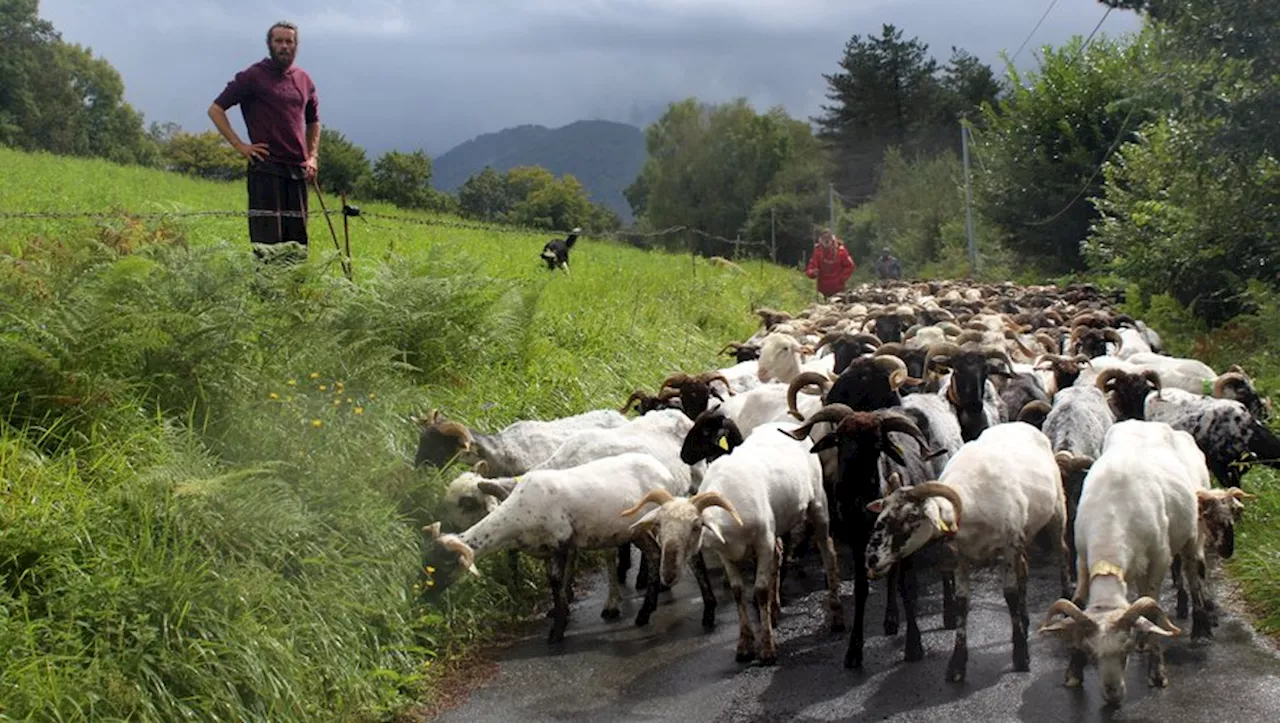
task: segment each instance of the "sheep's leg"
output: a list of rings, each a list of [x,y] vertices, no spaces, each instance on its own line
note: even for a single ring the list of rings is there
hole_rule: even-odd
[[[770,546],[759,545],[756,550],[757,566],[754,584],[755,605],[760,627],[760,639],[759,662],[764,665],[774,665],[777,660],[777,646],[774,631],[774,604],[776,600],[775,588],[778,578],[777,566],[779,562],[777,540]]]
[[[828,623],[832,632],[842,632],[845,627],[843,610],[839,593],[841,579],[839,570],[839,566],[834,543],[830,535],[829,523],[822,518],[813,523],[814,530],[813,535],[814,542],[818,545],[824,568],[827,590]]]
[[[774,552],[776,563],[773,568],[770,580],[770,586],[772,593],[770,600],[770,610],[774,622],[781,617],[781,591],[782,569],[785,563],[786,543],[781,537],[775,539]]]
[[[657,608],[660,585],[659,577],[655,574],[648,576],[648,584],[643,602],[635,620],[635,626],[642,627],[647,625],[651,615]],[[660,557],[660,550],[656,541],[648,533],[637,536],[634,541],[642,552],[641,569],[648,563],[649,569],[656,570]]]
[[[1077,558],[1077,582],[1075,592],[1070,599],[1077,607],[1084,608],[1088,598],[1090,583],[1090,578],[1087,568],[1087,561],[1083,558]]]
[[[566,595],[567,568],[570,555],[568,546],[562,546],[553,553],[546,563],[548,578],[548,582],[553,598],[553,621],[548,640],[550,644],[562,643],[567,626],[569,610]]]
[[[1081,687],[1083,682],[1084,670],[1088,660],[1088,655],[1086,652],[1072,648],[1069,655],[1069,659],[1064,684],[1067,687]]]
[[[1019,549],[1005,549],[1006,564],[1004,586],[1004,595],[1010,616],[1012,632],[1013,656],[1013,667],[1015,671],[1026,672],[1030,670],[1030,662],[1028,644],[1029,617],[1026,608],[1026,592],[1028,568],[1025,550]]]
[[[709,579],[709,575],[703,553],[700,551],[694,555],[692,564],[694,575],[702,597],[703,607],[702,625],[707,630],[715,627],[715,614],[717,602]]]
[[[899,629],[899,617],[896,596],[892,593],[898,589],[901,578],[901,563],[891,566],[885,581],[885,588],[886,592],[884,622],[883,623],[885,636],[893,636],[897,634]]]
[[[863,658],[864,638],[863,634],[866,603],[869,591],[865,554],[866,540],[859,537],[852,546],[853,550],[855,593],[855,602],[854,621],[844,662],[844,667],[858,669],[862,667]]]
[[[729,560],[722,555],[722,560],[726,576],[729,582],[739,614],[739,639],[735,656],[735,660],[740,663],[750,662],[755,656],[755,647],[754,636],[744,594],[744,584],[741,573],[736,563]]]
[[[902,599],[907,625],[905,660],[912,662],[923,660],[924,653],[917,619],[918,580],[912,559],[909,555],[898,564],[898,592]],[[886,596],[888,600],[893,601],[893,588],[886,587]]]
[[[650,586],[650,568],[648,556],[642,553],[641,557],[638,563],[635,586],[635,590],[646,589]]]
[[[518,550],[513,549],[507,551],[508,569],[510,577],[510,584],[514,585],[518,584],[520,577],[520,563],[519,556],[520,554]]]
[[[957,625],[955,607],[955,579],[954,570],[950,569],[943,569],[941,573],[942,588],[943,594],[943,625],[945,629],[954,630]]]
[[[1046,530],[1059,565],[1060,575],[1061,597],[1068,599],[1071,595],[1071,572],[1074,568],[1075,562],[1073,541],[1069,546],[1067,530],[1069,529],[1067,514],[1065,508],[1047,523]],[[1023,564],[1023,570],[1027,569],[1024,555]]]
[[[618,546],[617,550],[616,565],[616,578],[621,584],[625,584],[629,570],[631,566],[631,545],[629,542]]]
[[[576,597],[573,583],[576,577],[578,553],[576,548],[570,547],[568,553],[564,582],[565,598],[568,604],[572,605],[576,601]]]
[[[967,616],[969,609],[971,587],[968,562],[962,558],[956,561],[956,581],[957,585],[955,607],[957,618],[957,625],[953,652],[948,664],[945,679],[949,682],[964,682],[967,664]]]
[[[602,619],[611,621],[621,619],[621,613],[620,607],[622,588],[622,581],[626,578],[620,559],[616,565],[608,565],[609,583],[608,595],[605,606],[601,613]],[[622,553],[622,547],[616,548],[614,554],[619,558]]]
[[[1189,598],[1185,582],[1182,573],[1183,566],[1181,556],[1175,556],[1172,563],[1170,572],[1173,585],[1177,593],[1177,599],[1175,615],[1177,619],[1183,620],[1189,615]]]
[[[1192,640],[1199,640],[1209,639],[1213,637],[1211,615],[1206,606],[1204,591],[1204,579],[1201,572],[1203,564],[1199,551],[1195,549],[1193,542],[1184,549],[1181,556],[1183,576],[1189,587],[1192,606]]]

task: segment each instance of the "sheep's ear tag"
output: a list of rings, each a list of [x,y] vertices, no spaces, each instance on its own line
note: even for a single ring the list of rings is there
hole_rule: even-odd
[[[941,518],[936,518],[935,523],[939,531],[945,535],[953,535],[958,531],[958,527],[950,522]]]
[[[727,437],[721,436],[718,441],[717,445],[724,451],[729,451],[729,445]]]
[[[521,483],[523,479],[523,475],[518,475],[514,477],[513,478],[513,484],[517,484]]]

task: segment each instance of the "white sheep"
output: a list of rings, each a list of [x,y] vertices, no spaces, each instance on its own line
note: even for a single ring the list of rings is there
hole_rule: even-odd
[[[778,381],[788,383],[805,372],[812,371],[828,374],[834,370],[834,357],[813,358],[806,361],[805,357],[813,354],[815,350],[811,347],[803,345],[793,336],[780,333],[773,333],[764,338],[757,367],[757,377],[760,382]]]
[[[626,453],[559,470],[544,469],[528,472],[513,488],[506,500],[485,518],[460,534],[440,534],[440,522],[425,528],[435,543],[423,563],[447,571],[439,577],[438,589],[453,581],[449,569],[458,565],[478,576],[475,561],[486,554],[505,549],[516,549],[547,560],[548,577],[554,601],[553,622],[548,641],[561,642],[568,620],[567,571],[571,558],[578,550],[607,549],[633,542],[650,556],[651,564],[657,564],[657,550],[652,538],[632,528],[637,516],[618,515],[636,499],[657,491],[665,494],[677,484],[664,465],[648,454]],[[652,576],[644,604],[637,617],[636,625],[645,625],[657,603],[658,585],[656,576]],[[709,585],[702,579],[704,594],[710,591]]]
[[[656,536],[660,553],[660,580],[667,585],[675,585],[683,568],[698,551],[713,552],[722,560],[738,608],[740,625],[736,659],[742,663],[758,656],[762,664],[776,663],[777,651],[773,625],[777,612],[779,566],[782,554],[780,536],[807,521],[812,525],[826,571],[828,621],[834,631],[843,629],[843,615],[839,600],[839,571],[829,530],[829,517],[818,458],[809,453],[809,444],[775,432],[793,429],[794,423],[765,423],[738,447],[710,464],[698,493],[692,497],[674,496],[655,490],[644,495],[622,514],[632,516],[650,504],[660,505],[635,522],[635,528]],[[752,556],[756,560],[755,599],[760,618],[759,634],[752,631],[739,563]]]
[[[1087,477],[1077,513],[1075,536],[1078,552],[1078,587],[1072,600],[1060,599],[1052,605],[1039,632],[1057,634],[1068,640],[1072,649],[1065,682],[1068,687],[1081,686],[1085,662],[1095,658],[1105,701],[1118,706],[1125,696],[1124,673],[1129,653],[1140,643],[1149,649],[1148,679],[1151,686],[1167,686],[1162,647],[1146,639],[1152,635],[1165,637],[1180,634],[1158,604],[1160,588],[1175,556],[1180,556],[1183,576],[1189,581],[1194,605],[1193,638],[1212,634],[1198,567],[1203,563],[1203,543],[1198,520],[1197,490],[1208,487],[1208,474],[1203,455],[1190,435],[1162,423],[1131,420],[1115,423],[1107,434],[1103,450]],[[1127,598],[1132,584],[1140,598],[1131,604]],[[1051,622],[1059,612],[1068,616],[1059,622]]]
[[[601,409],[553,420],[524,420],[516,422],[493,434],[481,434],[455,421],[442,419],[439,410],[433,410],[424,417],[415,417],[414,421],[422,428],[414,466],[429,464],[441,468],[454,459],[468,465],[484,462],[489,474],[507,476],[522,474],[552,454],[568,438],[585,429],[619,427],[630,420],[614,409]]]
[[[1026,608],[1027,546],[1038,533],[1046,530],[1060,557],[1062,586],[1065,592],[1068,582],[1065,542],[1066,511],[1060,473],[1047,437],[1032,426],[1019,421],[991,426],[953,455],[938,481],[898,488],[867,507],[878,514],[867,550],[868,576],[883,576],[901,559],[912,554],[934,540],[943,539],[955,554],[957,626],[954,649],[945,674],[948,681],[964,681],[968,655],[966,627],[970,596],[970,566],[1001,556],[1004,568],[1004,592],[1013,631],[1013,665],[1017,671],[1029,671],[1030,659],[1027,638],[1029,620]]]
[[[1219,376],[1211,367],[1196,359],[1172,357],[1149,352],[1133,354],[1125,357],[1126,361],[1142,370],[1150,369],[1159,373],[1163,386],[1168,389],[1181,389],[1194,394],[1200,395],[1205,393],[1207,388],[1212,386]]]

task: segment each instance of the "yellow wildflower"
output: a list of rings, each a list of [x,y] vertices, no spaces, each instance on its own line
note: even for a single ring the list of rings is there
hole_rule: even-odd
[[[353,409],[354,414],[358,415],[362,415],[363,413],[363,408],[358,406]]]
[[[313,419],[311,423],[312,427],[317,428],[321,428],[323,425],[323,421],[319,419]]]
[[[318,389],[323,392],[328,390],[326,385],[319,385]]]
[[[296,379],[290,379],[285,383],[289,386],[296,386],[297,382],[296,383]]]
[[[371,393],[368,395],[371,400],[376,398],[376,394],[375,393]]]
[[[428,574],[433,574],[437,571],[435,567],[429,565],[425,567],[425,568]]]
[[[347,403],[353,403],[353,399],[351,397],[347,397],[346,400]]]
[[[317,372],[312,372],[309,374],[309,378],[315,380],[313,379],[318,379],[321,375]]]
[[[426,587],[430,588],[434,587],[436,581],[432,580],[428,580],[426,583]]]
[[[341,404],[341,400],[335,398],[332,403],[334,406],[338,406]]]
[[[277,400],[279,399],[279,395],[275,392],[271,392],[268,397],[272,400]]]

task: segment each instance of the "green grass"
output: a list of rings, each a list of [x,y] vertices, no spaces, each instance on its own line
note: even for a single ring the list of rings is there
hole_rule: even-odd
[[[352,226],[356,284],[341,278],[323,223],[313,236],[313,259],[299,270],[266,273],[254,270],[241,219],[206,218],[140,224],[117,216],[102,222],[7,220],[0,227],[0,645],[0,712],[17,720],[381,720],[433,695],[431,663],[465,651],[543,602],[534,573],[521,585],[504,585],[502,564],[484,562],[485,578],[458,584],[430,609],[412,606],[422,525],[433,520],[444,485],[457,470],[412,470],[416,431],[407,416],[433,407],[480,429],[618,405],[634,387],[653,388],[667,373],[723,366],[718,348],[755,330],[757,305],[797,310],[811,298],[811,282],[791,270],[749,263],[742,274],[673,255],[587,238],[575,250],[572,275],[546,273],[536,256],[549,234],[468,230],[380,221]],[[0,149],[0,210],[156,211],[242,208],[242,185],[210,183],[147,170]],[[420,216],[368,203],[369,212]]]

